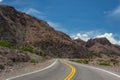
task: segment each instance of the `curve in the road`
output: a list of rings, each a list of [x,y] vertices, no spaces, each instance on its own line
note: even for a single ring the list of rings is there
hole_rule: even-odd
[[[7,80],[10,80],[24,76],[32,74],[43,71],[50,68],[56,64],[58,60],[57,58],[52,64],[42,69],[35,71],[24,74],[13,77],[5,79]]]
[[[76,72],[76,68],[71,65],[67,63],[64,63],[71,68],[71,71],[68,76],[65,76],[67,77],[63,80],[71,80],[74,76]]]

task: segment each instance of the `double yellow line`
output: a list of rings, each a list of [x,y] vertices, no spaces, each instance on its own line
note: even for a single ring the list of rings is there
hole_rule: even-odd
[[[67,75],[69,76],[65,76],[67,77],[63,80],[71,80],[74,76],[76,72],[75,66],[74,68],[72,65],[71,65],[67,63],[64,63],[71,68],[71,72]]]

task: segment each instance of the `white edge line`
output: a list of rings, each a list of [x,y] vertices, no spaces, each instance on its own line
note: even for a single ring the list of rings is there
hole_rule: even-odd
[[[120,75],[114,73],[106,70],[94,67],[90,66],[91,68],[95,69],[108,73],[117,77],[120,78]]]
[[[48,69],[55,65],[57,61],[57,58],[53,63],[45,68],[35,71],[24,74],[13,77],[7,79],[5,80],[9,80],[21,77],[35,73],[40,72],[44,70]]]
[[[81,65],[84,67],[86,67],[94,69],[108,73],[117,77],[120,78],[120,75],[114,73],[100,68],[98,68],[91,66],[80,64]]]

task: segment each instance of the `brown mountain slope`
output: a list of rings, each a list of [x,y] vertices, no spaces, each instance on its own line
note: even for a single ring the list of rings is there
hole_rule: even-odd
[[[109,54],[116,54],[120,55],[120,49],[116,47],[116,45],[110,43],[108,39],[104,38],[95,38],[97,39],[92,39],[88,40],[87,44],[86,42],[86,47],[91,51],[99,53],[103,53],[107,54],[111,53]]]
[[[89,48],[87,49],[93,53],[102,53],[107,54],[120,55],[120,46],[116,45],[115,45],[111,43],[110,42],[107,38],[103,37],[104,38],[100,38],[90,39],[86,42],[83,41],[78,39],[79,40],[74,40],[77,41],[79,45],[82,45],[86,47],[87,48]]]
[[[80,39],[75,39],[74,41],[79,45],[83,46],[84,48],[86,44],[86,42]]]
[[[66,34],[55,30],[46,22],[42,20],[40,20],[36,18],[26,14],[18,11],[16,10],[12,7],[4,5],[0,5],[0,40],[6,40],[13,44],[16,47],[20,47],[26,45],[28,45],[33,46],[39,50],[40,50],[50,56],[55,57],[84,57],[89,56],[89,51],[85,48],[79,45],[75,42],[67,35]]]

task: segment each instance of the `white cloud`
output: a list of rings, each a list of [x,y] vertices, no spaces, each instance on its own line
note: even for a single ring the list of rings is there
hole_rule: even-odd
[[[24,13],[25,12],[28,14],[35,14],[33,13],[37,14],[41,14],[41,12],[33,8],[27,8],[29,9],[24,9]]]
[[[52,27],[57,30],[65,32],[66,32],[68,31],[64,28],[62,26],[60,23],[54,22],[48,20],[47,23]]]
[[[3,0],[0,0],[1,3]]]
[[[94,37],[98,35],[96,34],[100,34],[96,31],[90,31],[86,32],[82,32],[75,34],[71,36],[73,39],[78,39],[79,38],[85,41],[86,41],[91,38],[95,38]]]
[[[59,28],[60,24],[60,23],[49,21],[46,22],[52,27],[57,28],[55,29]]]
[[[74,35],[70,36],[74,39],[78,39],[79,38],[85,41],[86,41],[91,38],[97,38],[106,37],[111,43],[120,45],[120,40],[115,39],[114,35],[112,34],[114,33],[104,33],[102,34],[98,32],[91,31],[89,32],[88,32],[84,33],[86,32],[82,33],[78,33]]]
[[[91,38],[87,36],[89,35],[87,34],[76,33],[78,34],[71,36],[72,38],[77,39],[79,38],[85,41],[86,41]]]
[[[85,41],[88,41],[86,40],[90,39],[87,34],[76,33],[78,34],[70,36],[74,39],[79,39],[79,38]]]
[[[115,44],[119,44],[120,46],[120,40],[115,39],[113,33],[104,33],[104,34],[96,36],[98,38],[102,37],[106,37],[111,43]]]
[[[117,8],[110,13],[110,16],[120,17],[120,4]]]
[[[108,20],[111,21],[115,21],[119,22],[120,20],[120,5],[113,10],[109,11],[105,11],[104,14],[107,15]]]
[[[42,15],[44,14],[40,11],[36,9],[32,8],[29,8],[25,9],[22,11],[26,13],[34,16],[41,19],[44,19],[45,16]]]

